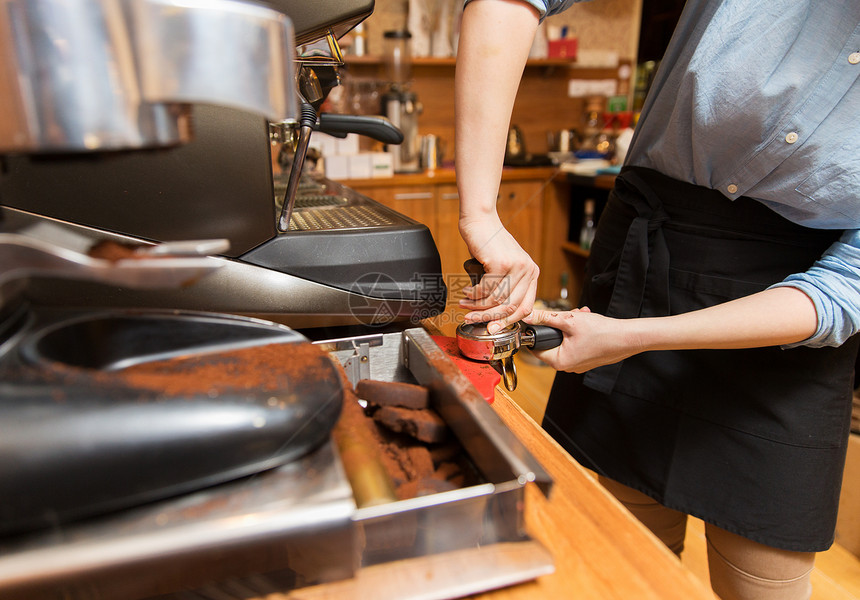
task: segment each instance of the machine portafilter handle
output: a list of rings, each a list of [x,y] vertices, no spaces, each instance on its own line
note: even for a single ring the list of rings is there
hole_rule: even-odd
[[[399,144],[404,141],[404,133],[387,118],[382,116],[359,115],[320,113],[315,130],[336,137],[345,137],[351,133],[367,136],[385,144]]]

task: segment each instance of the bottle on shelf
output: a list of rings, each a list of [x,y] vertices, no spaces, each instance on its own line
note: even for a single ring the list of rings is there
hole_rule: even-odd
[[[570,310],[572,307],[569,297],[569,274],[565,272],[561,274],[559,297],[556,303],[558,309],[563,310]]]
[[[367,35],[364,29],[364,24],[360,23],[353,29],[354,37],[353,44],[351,48],[351,54],[354,56],[364,57],[367,53]]]
[[[579,238],[579,245],[585,250],[590,250],[593,239],[594,239],[595,227],[594,218],[595,204],[595,200],[591,198],[585,199],[584,208],[583,220]]]

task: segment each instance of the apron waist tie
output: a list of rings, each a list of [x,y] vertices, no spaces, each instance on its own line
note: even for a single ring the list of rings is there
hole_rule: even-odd
[[[626,168],[618,175],[614,195],[621,201],[635,209],[637,215],[629,226],[622,251],[610,300],[604,315],[615,318],[625,318],[663,316],[670,314],[668,281],[669,251],[661,228],[669,219],[661,201],[651,187],[632,169]],[[623,363],[619,362],[595,368],[586,373],[583,381],[585,386],[605,394],[611,394]]]

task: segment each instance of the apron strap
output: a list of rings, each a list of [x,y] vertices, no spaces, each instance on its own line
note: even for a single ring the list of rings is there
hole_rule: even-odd
[[[661,227],[670,219],[659,198],[650,186],[633,170],[625,168],[617,178],[615,192],[618,199],[634,208],[637,215],[629,226],[622,251],[613,290],[605,314],[610,317],[623,318],[662,316],[670,314],[669,297],[669,253]],[[624,362],[619,362],[590,370],[584,377],[584,384],[590,388],[606,394],[611,393]]]

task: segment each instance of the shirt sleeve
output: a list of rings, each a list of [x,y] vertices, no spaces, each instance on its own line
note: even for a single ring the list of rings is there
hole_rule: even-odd
[[[770,287],[795,287],[807,294],[811,298],[817,312],[818,325],[814,334],[806,340],[784,347],[808,346],[812,347],[839,346],[860,330],[860,230],[845,230],[838,241],[834,242],[807,272],[791,275],[781,282]]]
[[[528,4],[537,9],[541,22],[548,16],[562,12],[577,2],[586,1],[590,0],[521,0],[523,3]],[[469,3],[472,0],[465,0],[464,5]]]

